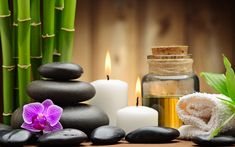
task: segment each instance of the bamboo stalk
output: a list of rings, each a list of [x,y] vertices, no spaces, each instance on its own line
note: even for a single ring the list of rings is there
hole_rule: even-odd
[[[41,28],[40,11],[40,0],[31,0],[30,7],[31,20],[30,45],[30,49],[32,69],[32,76],[33,80],[37,80],[40,79],[40,75],[39,74],[38,69],[41,64],[42,57],[41,48]]]
[[[15,69],[12,51],[11,40],[11,27],[10,29],[11,24],[10,17],[11,15],[9,9],[8,0],[1,0],[0,3],[0,28],[2,49],[3,65],[2,64],[3,72],[3,122],[6,124],[10,124],[10,120],[11,114],[13,110],[13,102],[14,84],[14,69]]]
[[[72,58],[72,54],[74,38],[74,30],[75,32],[74,25],[75,18],[76,6],[76,0],[65,0],[64,3],[64,9],[62,13],[61,31],[60,38],[59,50],[61,50],[61,61],[64,62],[70,62]]]
[[[55,6],[55,0],[44,0],[43,3],[43,36],[42,34],[43,42],[43,53],[42,64],[47,64],[45,63],[53,62],[54,43],[55,34],[54,33],[54,24]]]
[[[53,56],[53,60],[54,62],[58,62],[60,60],[61,52],[59,49],[59,43],[61,24],[62,13],[64,8],[64,0],[56,0],[55,3],[55,47]]]
[[[18,36],[18,18],[17,13],[18,11],[17,0],[13,0],[13,22],[12,27],[13,25],[12,32],[12,40],[13,54],[13,58],[14,60],[16,66],[18,62],[18,38],[17,40]],[[15,80],[14,85],[15,85],[14,92],[14,104],[15,104],[14,108],[17,108],[19,104],[19,93],[18,84],[18,80],[17,67],[14,72],[15,77],[14,75]]]
[[[30,25],[31,21],[30,14],[30,0],[19,0],[17,1],[18,3],[18,58],[19,56],[18,63],[18,71],[19,91],[19,106],[23,107],[22,106],[30,101],[29,97],[28,97],[26,92],[26,88],[30,81],[30,66],[31,68],[30,59]]]

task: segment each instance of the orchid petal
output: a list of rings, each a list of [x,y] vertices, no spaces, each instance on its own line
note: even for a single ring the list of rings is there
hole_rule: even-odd
[[[60,130],[63,129],[63,128],[60,122],[59,122],[53,126],[47,125],[43,131],[44,133],[55,132]]]
[[[22,123],[24,124],[20,125],[22,126],[20,127],[30,131],[35,132],[40,132],[42,130],[38,130],[33,127],[33,124]]]
[[[50,99],[46,99],[46,100],[42,102],[42,104],[44,107],[43,115],[44,114],[46,114],[48,109],[51,105],[54,105],[52,101]]]
[[[33,117],[40,113],[42,113],[44,108],[42,104],[40,103],[36,103],[38,102],[34,103],[28,104],[23,107],[23,118],[25,123],[29,124],[33,123],[32,122]]]
[[[48,108],[46,117],[48,122],[51,126],[53,126],[57,124],[57,121],[58,123],[62,114],[63,109],[61,107],[54,105],[52,105]]]

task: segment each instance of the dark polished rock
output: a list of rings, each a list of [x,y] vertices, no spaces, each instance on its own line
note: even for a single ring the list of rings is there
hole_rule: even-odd
[[[87,135],[83,132],[79,130],[75,129],[65,129],[63,130],[62,130],[55,132],[42,135],[38,140],[38,143],[41,145],[60,145],[58,146],[65,145],[78,145],[83,142],[87,140]]]
[[[70,105],[71,105],[91,99],[95,94],[96,93],[95,89],[90,83],[77,81],[66,81],[68,82],[62,81],[51,81],[37,80],[28,85],[27,90],[29,96],[35,100],[38,101],[42,102],[46,99],[50,99],[56,104],[61,106]]]
[[[101,126],[110,124],[109,123],[109,119],[106,113],[100,109],[98,107],[85,104],[80,104],[76,106],[69,106],[63,107],[63,112],[60,121],[63,127],[66,128],[74,128],[80,130],[84,132],[89,136],[93,130]],[[22,109],[18,108],[13,114],[11,123],[13,128],[21,128],[22,122],[23,124]]]
[[[32,137],[32,133],[26,130],[21,129],[17,129],[15,130],[11,130],[5,131],[0,133],[0,144],[6,146],[21,146],[28,143],[26,142]]]
[[[0,131],[3,130],[8,130],[12,129],[11,126],[10,126],[0,123]]]
[[[13,113],[11,119],[11,127],[14,129],[20,129],[22,124],[23,124],[24,121],[23,118],[22,114],[23,110],[22,108],[17,108]]]
[[[38,72],[39,70],[40,75],[46,78],[49,78],[57,80],[65,80],[76,79],[80,77],[83,73],[83,70],[81,66],[77,64],[67,63],[53,62],[55,63],[51,63],[45,64],[39,67]]]
[[[135,130],[129,133],[125,138],[128,142],[133,143],[165,143],[170,142],[178,137],[179,137],[180,134],[178,130],[172,128],[156,127],[144,127]]]
[[[91,133],[91,134],[90,138],[93,144],[103,145],[110,144],[115,144],[123,138],[125,137],[125,133],[123,129],[113,126],[102,126],[97,128]]]
[[[235,138],[231,136],[218,136],[213,138],[209,140],[208,137],[209,136],[196,136],[192,138],[192,141],[198,145],[203,146],[229,146],[235,144]]]
[[[64,128],[73,128],[78,129],[84,132],[89,136],[90,136],[91,132],[96,128],[104,125],[108,125],[109,123],[109,119],[106,113],[97,107],[85,104],[80,104],[76,106],[72,106],[64,107],[63,109],[63,113],[61,117],[60,121]]]

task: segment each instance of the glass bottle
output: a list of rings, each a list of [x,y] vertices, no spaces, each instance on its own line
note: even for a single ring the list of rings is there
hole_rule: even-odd
[[[153,55],[147,56],[149,67],[149,73],[142,78],[142,98],[143,96],[142,102],[144,106],[151,107],[155,109],[159,112],[159,123],[158,121],[159,126],[175,128],[179,128],[182,124],[182,123],[178,117],[176,110],[176,105],[179,98],[184,95],[199,91],[199,81],[198,77],[194,74],[193,69],[193,61],[192,57],[188,53],[188,46],[162,46],[160,47],[156,47],[152,48]]]

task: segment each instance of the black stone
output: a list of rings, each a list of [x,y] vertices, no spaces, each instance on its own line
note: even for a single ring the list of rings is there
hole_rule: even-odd
[[[39,67],[38,72],[39,70],[40,75],[46,78],[48,78],[58,80],[65,80],[76,79],[80,77],[83,73],[83,70],[81,66],[77,64],[67,63],[53,62],[55,63],[51,63],[45,64]]]
[[[75,129],[64,129],[59,131],[46,134],[42,135],[38,140],[39,145],[54,145],[58,146],[67,145],[78,145],[83,142],[87,140],[87,135],[83,132],[79,130]]]
[[[76,103],[81,102],[91,99],[95,94],[95,89],[90,83],[77,81],[51,81],[37,80],[28,85],[27,90],[29,96],[35,100],[41,102],[46,99],[50,99],[56,104],[61,106],[78,104]]]
[[[166,143],[170,142],[178,137],[179,137],[180,134],[178,130],[172,128],[156,127],[142,127],[144,128],[140,128],[129,133],[125,138],[128,142],[133,143]]]
[[[12,129],[11,126],[10,126],[3,124],[0,123],[0,131],[3,130],[8,130]]]
[[[125,131],[123,129],[113,126],[102,126],[97,128],[91,133],[90,140],[91,140],[93,144],[104,145],[111,144],[115,144],[123,138],[125,137]]]
[[[73,128],[78,129],[84,132],[89,136],[90,136],[91,132],[98,127],[109,124],[109,119],[106,113],[97,107],[85,104],[80,104],[76,106],[71,106],[65,107],[63,108],[63,112],[60,121],[61,123],[64,128]]]
[[[192,138],[192,141],[198,145],[203,146],[229,146],[235,144],[235,138],[231,136],[219,136],[215,137],[210,140],[209,141],[208,136],[196,136]]]
[[[11,127],[14,129],[20,129],[22,124],[23,124],[24,121],[23,118],[22,114],[23,110],[22,108],[17,108],[13,113],[11,119]]]
[[[20,129],[15,129],[17,130],[12,130],[4,131],[0,133],[0,144],[6,146],[21,146],[28,143],[26,142],[32,137],[32,133],[26,130]]]
[[[85,104],[80,104],[76,106],[69,106],[63,107],[63,112],[60,121],[63,127],[66,128],[74,128],[80,130],[84,132],[88,135],[90,136],[91,132],[95,129],[101,126],[108,125],[109,123],[109,119],[106,113],[100,109],[98,107]],[[22,109],[18,108],[13,114],[12,116],[12,120],[11,122],[12,128],[21,128],[22,122],[23,124]]]

